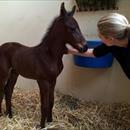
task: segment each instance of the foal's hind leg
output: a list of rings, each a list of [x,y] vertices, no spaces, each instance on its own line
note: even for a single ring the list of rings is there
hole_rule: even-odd
[[[2,115],[2,112],[1,107],[4,94],[4,89],[6,81],[7,81],[9,69],[7,63],[6,65],[5,58],[4,60],[1,56],[0,59],[0,115]]]
[[[0,115],[1,117],[2,113],[1,107],[4,94],[4,88],[6,80],[4,77],[4,79],[0,77]]]
[[[12,68],[10,76],[4,89],[6,104],[6,114],[10,117],[8,118],[12,118],[12,110],[11,106],[12,108],[11,100],[14,87],[18,77],[18,75]]]

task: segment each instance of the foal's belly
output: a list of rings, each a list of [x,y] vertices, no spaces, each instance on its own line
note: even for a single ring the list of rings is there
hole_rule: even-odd
[[[28,66],[24,65],[23,67],[17,66],[12,67],[15,69],[17,73],[26,78],[37,80],[40,79],[44,79],[49,80],[57,78],[57,77],[61,71],[58,69],[58,70],[54,68],[49,68],[48,66],[48,69],[45,69],[44,66],[42,68],[38,67],[39,68],[33,68],[32,66]]]
[[[50,80],[56,78],[60,73],[63,67],[62,65],[62,61],[60,64],[58,64],[54,61],[53,63],[51,60],[39,60],[38,55],[36,55],[30,51],[28,50],[20,53],[19,52],[15,54],[15,56],[13,58],[12,62],[12,66],[15,71],[22,76],[26,78],[38,80],[36,79],[46,79]]]
[[[17,64],[16,66],[13,66],[13,70],[14,68],[16,72],[22,76],[26,78],[38,80],[36,79],[45,79],[46,77],[45,76],[45,72],[43,72],[39,74],[37,71],[38,70],[33,67],[34,66],[29,65],[29,66],[26,64],[25,64],[22,66]]]
[[[39,78],[37,74],[37,68],[36,70],[37,64],[37,59],[33,53],[32,54],[32,49],[24,48],[16,52],[12,59],[12,68],[19,74],[26,78],[34,79],[38,79]],[[44,79],[44,75],[42,75],[43,77]]]

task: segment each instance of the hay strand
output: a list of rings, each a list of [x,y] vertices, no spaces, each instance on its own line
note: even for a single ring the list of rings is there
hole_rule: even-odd
[[[49,124],[46,124],[46,128],[42,129],[45,130],[129,130],[130,128],[130,104],[126,103],[120,103],[106,104],[95,102],[88,102],[81,100],[79,100],[70,96],[61,94],[59,93],[55,93],[55,104],[53,110],[53,122]],[[34,89],[29,91],[22,90],[17,88],[14,92],[12,101],[13,105],[13,117],[14,118],[10,119],[4,115],[3,114],[0,118],[0,130],[37,130],[36,125],[38,125],[40,121],[40,108],[39,91],[38,89]],[[5,102],[3,102],[2,107],[5,112]]]

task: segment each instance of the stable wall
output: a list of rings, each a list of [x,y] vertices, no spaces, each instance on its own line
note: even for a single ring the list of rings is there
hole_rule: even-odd
[[[57,79],[56,89],[63,93],[73,95],[73,96],[87,100],[94,100],[106,102],[116,102],[125,101],[130,102],[130,81],[127,79],[117,61],[115,59],[112,68],[102,69],[82,68],[74,65],[72,55],[66,55],[63,59],[64,65],[64,69]],[[13,1],[0,1],[0,42],[1,44],[5,42],[12,41],[16,41],[29,46],[33,46],[39,43],[55,16],[59,15],[60,6],[60,2],[65,1],[66,9],[70,10],[75,3],[73,0],[52,0],[34,1],[36,0],[30,1]],[[105,14],[109,12],[119,12],[125,15],[130,19],[129,9],[130,1],[128,0],[121,0],[118,11],[109,11],[87,12],[76,12],[75,16],[86,39],[98,39],[97,35],[96,24],[99,18]],[[32,89],[30,88],[38,87],[36,81],[25,79],[20,76],[16,85],[17,86],[23,88],[27,88]]]

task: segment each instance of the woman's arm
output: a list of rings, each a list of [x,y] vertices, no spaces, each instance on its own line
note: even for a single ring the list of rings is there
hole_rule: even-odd
[[[78,52],[78,50],[77,50],[68,44],[66,46],[68,50],[68,54],[72,54],[81,56],[90,57],[95,57],[93,53],[93,49],[88,49],[86,52],[82,53]]]

